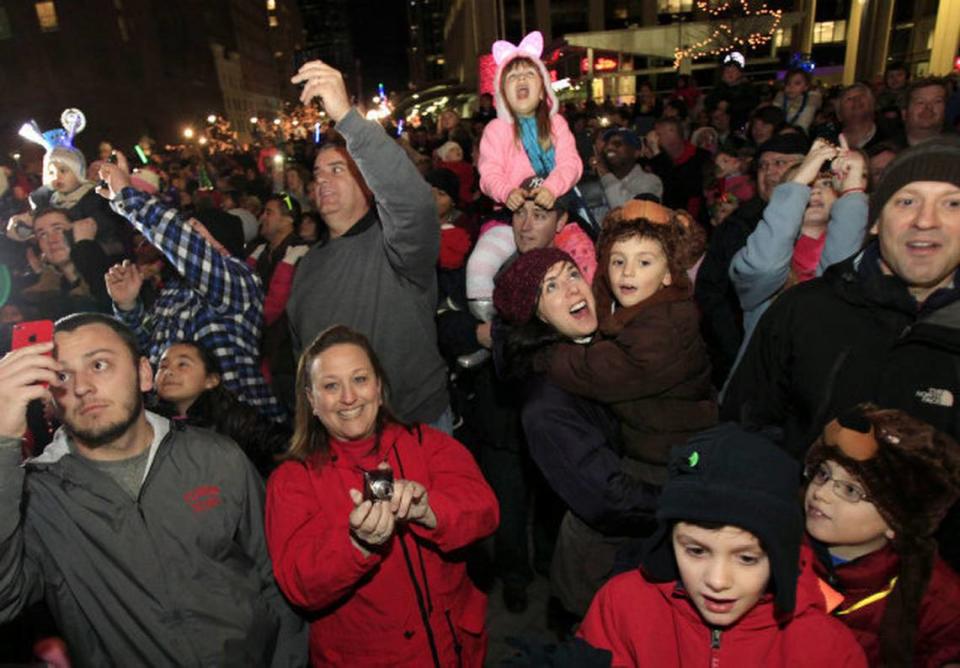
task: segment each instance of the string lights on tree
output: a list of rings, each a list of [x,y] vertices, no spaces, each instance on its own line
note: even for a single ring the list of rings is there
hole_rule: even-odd
[[[706,13],[714,20],[719,21],[706,38],[689,46],[675,49],[674,68],[679,68],[681,63],[686,59],[694,60],[702,57],[715,57],[737,48],[754,48],[769,42],[781,24],[783,11],[776,9],[771,9],[764,3],[754,7],[749,0],[728,1],[720,4],[715,4],[702,0],[698,0],[696,4],[698,9]],[[746,22],[748,30],[744,31],[743,27]]]

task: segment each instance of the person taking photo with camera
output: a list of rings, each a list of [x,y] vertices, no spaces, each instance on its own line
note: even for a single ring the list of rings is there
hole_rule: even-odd
[[[425,425],[406,425],[396,419],[387,404],[388,384],[382,366],[369,341],[360,333],[339,324],[325,331],[305,348],[297,366],[295,431],[286,460],[269,479],[266,518],[267,539],[278,584],[288,600],[310,616],[310,659],[313,666],[482,666],[486,648],[485,620],[487,597],[468,578],[463,549],[494,532],[500,519],[497,501],[469,452],[451,436]]]

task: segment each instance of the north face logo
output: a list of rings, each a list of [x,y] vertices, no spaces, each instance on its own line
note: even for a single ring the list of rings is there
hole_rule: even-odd
[[[184,494],[184,499],[195,513],[201,513],[216,507],[222,503],[219,486],[213,485],[205,485],[196,488]]]
[[[954,407],[954,396],[952,392],[945,389],[933,388],[929,388],[925,390],[918,390],[915,395],[921,402],[928,404],[944,407]]]

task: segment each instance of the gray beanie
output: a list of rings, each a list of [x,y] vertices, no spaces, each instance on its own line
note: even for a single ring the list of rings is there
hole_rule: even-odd
[[[911,182],[922,181],[948,182],[960,188],[960,137],[944,135],[911,147],[901,152],[886,169],[882,179],[876,186],[870,197],[869,220],[871,224],[877,220],[885,204],[897,191]]]

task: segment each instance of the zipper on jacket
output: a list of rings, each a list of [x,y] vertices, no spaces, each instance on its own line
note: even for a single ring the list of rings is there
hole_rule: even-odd
[[[460,642],[451,618],[450,610],[445,610],[444,613],[453,641],[454,650],[457,656],[457,664],[458,668],[462,668],[463,664],[462,651],[462,646]]]
[[[721,630],[715,628],[711,630],[711,649],[710,668],[719,668],[720,663],[719,659],[719,655],[721,636]]]

